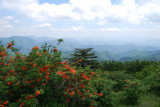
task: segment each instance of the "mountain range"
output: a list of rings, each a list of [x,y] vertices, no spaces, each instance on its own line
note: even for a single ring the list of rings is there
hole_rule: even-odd
[[[160,47],[156,46],[149,46],[143,45],[145,46],[140,45],[130,44],[116,44],[115,42],[111,42],[108,44],[107,44],[108,42],[102,41],[104,42],[99,41],[95,42],[97,41],[91,42],[93,41],[86,41],[70,39],[64,39],[64,43],[63,41],[58,48],[58,49],[62,51],[63,54],[61,55],[64,57],[70,57],[70,54],[74,52],[74,48],[93,48],[93,50],[96,54],[97,55],[99,60],[103,61],[108,60],[118,60],[122,61],[139,59],[152,60],[156,59],[159,60],[160,58]],[[31,50],[32,47],[37,46],[41,47],[41,45],[45,44],[45,43],[54,45],[55,46],[57,42],[57,38],[42,37],[30,36],[11,36],[13,37],[1,38],[0,37],[0,41],[5,45],[11,41],[14,40],[16,45],[14,46],[19,49],[20,49],[20,52],[24,54],[28,54]]]

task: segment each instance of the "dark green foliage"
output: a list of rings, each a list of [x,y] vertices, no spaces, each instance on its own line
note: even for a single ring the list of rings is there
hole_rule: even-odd
[[[95,71],[94,81],[89,82],[90,86],[86,86],[86,88],[90,89],[89,87],[93,84],[93,88],[87,92],[88,90],[84,88],[82,92],[90,98],[89,96],[92,92],[92,96],[90,101],[80,102],[83,100],[76,96],[76,97],[72,96],[69,103],[66,103],[66,99],[69,97],[64,97],[63,91],[65,92],[66,87],[56,89],[56,87],[62,85],[60,84],[64,82],[61,78],[57,79],[53,74],[57,75],[55,71],[50,74],[54,77],[50,77],[51,81],[50,80],[44,89],[45,91],[38,89],[41,93],[38,97],[37,95],[36,98],[26,102],[26,105],[36,106],[37,104],[42,107],[48,106],[63,107],[79,107],[92,105],[94,100],[96,107],[109,107],[114,106],[118,107],[122,104],[124,107],[131,106],[139,106],[143,105],[140,99],[144,96],[148,94],[157,95],[156,97],[160,97],[160,62],[156,61],[138,60],[128,61],[122,62],[120,61],[108,60],[102,63],[101,68],[99,66],[97,59],[97,57],[94,52],[91,52],[93,48],[89,48],[85,49],[75,49],[73,56],[70,60],[71,63],[74,63],[76,69],[82,71],[86,71],[86,74],[86,75],[91,76],[87,73],[93,70]],[[56,67],[59,63],[62,59],[60,50],[59,52],[54,51],[56,47],[49,49],[51,46],[47,46],[47,43],[41,47],[43,49],[38,51],[38,52],[44,55],[44,52],[48,52],[52,51],[56,52],[54,53],[50,62],[46,60],[50,57],[46,54],[46,57],[39,59],[36,53],[37,51],[33,50],[29,55],[31,57],[25,57],[28,63],[24,63],[24,61],[19,58],[22,55],[20,54],[16,56],[21,63],[15,63],[13,64],[15,71],[21,71],[26,76],[25,79],[27,80],[31,80],[31,77],[36,78],[40,76],[40,74],[36,75],[35,71],[40,71],[37,67],[34,68],[29,64],[31,59],[38,63],[35,65],[42,66],[47,65],[51,63],[54,63]],[[20,105],[20,103],[15,103],[18,99],[20,97],[25,100],[25,97],[30,95],[29,93],[25,94],[31,89],[29,88],[25,88],[29,85],[25,82],[21,88],[22,89],[14,88],[13,92],[18,96],[11,96],[9,100],[10,106],[16,107]],[[0,88],[0,99],[5,99],[5,95],[8,93],[7,89],[11,88],[7,84],[3,84],[0,80],[0,86],[3,88]],[[16,76],[18,77],[15,80],[13,76],[11,76],[5,80],[6,83],[12,81],[22,81],[24,78]],[[12,48],[13,53],[8,52],[8,59],[13,55],[14,55],[17,50],[14,48]],[[8,71],[7,70],[4,64],[4,69],[0,68],[0,71]],[[24,66],[28,68],[26,73],[22,68]],[[3,77],[3,72],[0,74],[0,79],[4,78]],[[57,46],[64,40],[60,39]],[[37,89],[29,92],[33,94]],[[3,46],[0,46],[0,50],[3,51]],[[57,71],[64,70],[62,69],[58,69],[57,67]],[[88,67],[86,66],[91,66],[92,70]],[[77,79],[80,76],[76,75]],[[82,76],[84,74],[78,73]],[[0,102],[4,102],[6,100],[0,101]],[[4,62],[7,62],[6,58]],[[100,69],[96,69],[98,66]],[[0,59],[0,64],[2,61]],[[159,107],[159,104],[156,106]],[[10,68],[13,66],[9,66]],[[66,84],[66,86],[68,85],[70,84]],[[159,103],[159,99],[157,102]],[[70,51],[67,52],[70,53]],[[88,78],[91,79],[93,78]],[[148,105],[151,106],[153,105]]]
[[[109,71],[117,71],[124,70],[124,66],[123,62],[119,61],[110,60],[106,60],[102,65],[102,69]]]
[[[126,82],[126,80],[134,79],[132,78],[134,77],[128,74],[127,75],[125,71],[117,71],[115,72],[109,72],[108,75],[106,75],[107,78],[112,80],[113,82],[114,80],[114,84],[113,87],[114,91],[119,91],[123,89],[124,85]]]
[[[100,103],[100,107],[111,107],[116,105],[117,103],[117,96],[114,92],[113,88],[114,84],[114,81],[110,80],[112,79],[107,78],[107,73],[98,71],[97,72],[99,76],[99,78],[95,80],[93,85],[94,85],[99,93],[103,93],[103,96],[99,98],[95,99]]]
[[[75,64],[75,65],[79,67],[80,66],[83,68],[87,66],[90,66],[90,68],[98,68],[99,67],[99,63],[97,59],[97,57],[93,51],[92,53],[92,49],[94,48],[80,49],[75,48],[74,53],[75,54],[70,54],[73,56],[70,58],[69,59],[70,62]],[[79,60],[81,61],[78,61]]]
[[[140,60],[126,61],[125,62],[109,60],[108,62],[108,60],[102,63],[102,68],[103,70],[112,71],[119,71],[126,70],[127,73],[134,73],[142,71],[142,68],[143,70],[146,66],[150,65],[154,65],[158,63],[155,61]]]
[[[128,84],[126,84],[125,88],[124,86],[124,91],[121,93],[123,93],[122,96],[123,94],[122,103],[132,105],[134,105],[138,103],[138,99],[139,99],[141,95],[141,91],[139,87],[139,83],[135,81],[130,81],[132,82],[128,82]]]
[[[137,60],[133,61],[127,61],[123,64],[125,64],[125,68],[128,74],[129,73],[134,73],[139,72],[143,69],[148,65],[151,65],[152,64],[153,66],[154,62],[152,61],[148,61],[144,60],[140,61],[142,60]]]
[[[141,71],[143,72],[136,73],[137,78],[138,78],[144,83],[147,88],[148,92],[152,92],[159,96],[160,96],[160,90],[159,92],[160,88],[160,70],[159,72],[160,67],[157,63],[157,66],[148,66]]]

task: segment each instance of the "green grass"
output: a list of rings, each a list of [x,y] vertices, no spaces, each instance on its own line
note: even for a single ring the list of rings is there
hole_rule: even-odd
[[[157,96],[152,94],[150,94],[142,96],[139,100],[139,104],[135,105],[119,105],[116,107],[160,107],[160,97]]]
[[[146,95],[140,98],[140,105],[139,103],[138,107],[160,107],[160,97],[158,97],[152,94],[148,94],[150,95]]]

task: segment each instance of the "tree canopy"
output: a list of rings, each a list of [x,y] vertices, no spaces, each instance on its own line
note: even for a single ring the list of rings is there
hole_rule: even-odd
[[[76,48],[75,47],[74,53],[70,55],[73,57],[69,58],[70,62],[77,66],[80,66],[84,68],[85,67],[88,65],[89,66],[92,68],[98,68],[99,64],[98,59],[97,61],[97,57],[93,51],[92,53],[93,48],[80,49]]]

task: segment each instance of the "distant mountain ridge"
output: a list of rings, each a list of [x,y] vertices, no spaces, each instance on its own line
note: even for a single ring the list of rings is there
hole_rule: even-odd
[[[100,45],[96,45],[95,40],[92,45],[91,42],[92,44],[91,40],[88,44],[85,40],[85,42],[72,39],[65,39],[64,42],[61,43],[60,47],[58,47],[58,49],[63,51],[63,56],[69,57],[69,54],[73,52],[74,48],[95,48],[92,50],[94,50],[100,61],[101,60],[108,60],[106,59],[115,60],[122,60],[120,61],[139,59],[146,59],[151,60],[154,58],[160,59],[160,47],[148,46],[141,46],[130,44],[126,44],[120,45],[116,44],[116,45],[107,44],[96,43]],[[13,37],[4,38],[0,38],[0,41],[2,41],[2,44],[6,45],[8,43],[13,40],[14,40],[16,45],[14,46],[19,49],[20,49],[21,52],[26,54],[30,52],[31,48],[34,46],[39,46],[39,47],[45,43],[49,44],[56,45],[57,41],[57,39],[55,38],[42,37],[38,37],[30,36],[31,37],[25,36],[11,36]]]

